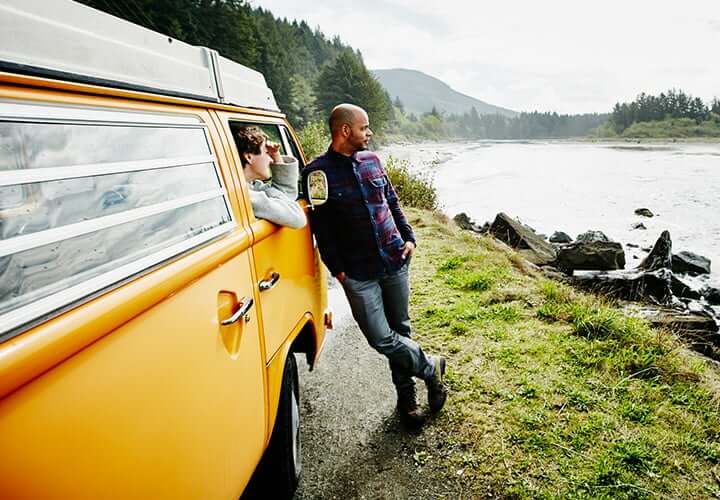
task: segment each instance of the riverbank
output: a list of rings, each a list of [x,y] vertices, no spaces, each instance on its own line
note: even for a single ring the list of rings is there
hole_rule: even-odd
[[[673,333],[650,329],[644,321],[626,318],[615,305],[548,280],[526,267],[521,258],[490,238],[461,232],[440,214],[408,209],[408,216],[418,235],[419,250],[412,267],[413,292],[411,306],[416,334],[428,351],[445,353],[449,359],[448,383],[452,392],[445,410],[426,426],[410,452],[418,470],[431,470],[467,498],[492,497],[568,497],[641,498],[645,497],[706,498],[720,495],[720,370],[708,360],[687,350]]]

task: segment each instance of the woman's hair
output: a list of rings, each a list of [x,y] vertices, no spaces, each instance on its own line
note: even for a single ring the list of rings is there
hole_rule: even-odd
[[[244,153],[261,154],[261,147],[264,141],[268,140],[268,136],[261,130],[258,127],[253,126],[249,127],[243,127],[239,128],[236,134],[236,142],[239,154],[243,167],[247,164]]]

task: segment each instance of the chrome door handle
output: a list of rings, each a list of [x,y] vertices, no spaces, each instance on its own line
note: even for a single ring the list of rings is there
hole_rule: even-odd
[[[262,280],[258,283],[260,291],[265,291],[270,289],[274,287],[280,278],[280,274],[276,272],[272,272],[270,278],[265,280]]]
[[[242,301],[237,311],[230,317],[226,319],[221,321],[222,326],[226,326],[236,322],[242,317],[246,316],[248,312],[254,303],[253,299],[249,297],[245,297]],[[249,321],[250,317],[246,317],[246,321]]]

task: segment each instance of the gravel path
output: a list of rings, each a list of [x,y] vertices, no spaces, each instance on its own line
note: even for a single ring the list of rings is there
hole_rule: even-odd
[[[449,485],[433,477],[432,464],[420,466],[413,457],[417,449],[425,450],[441,446],[436,441],[431,425],[418,432],[409,431],[402,426],[395,411],[395,392],[390,379],[390,372],[386,360],[369,347],[353,320],[341,289],[334,285],[328,295],[334,315],[335,330],[330,330],[319,365],[313,373],[300,367],[303,470],[297,500],[320,499],[407,499],[460,498],[463,494],[453,489],[460,485]],[[424,384],[418,383],[418,397],[421,402],[426,398]]]

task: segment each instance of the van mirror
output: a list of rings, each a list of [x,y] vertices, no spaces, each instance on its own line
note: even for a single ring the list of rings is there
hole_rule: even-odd
[[[311,207],[322,205],[328,200],[328,181],[325,173],[320,170],[316,170],[309,173],[307,177],[307,189],[308,197]]]

